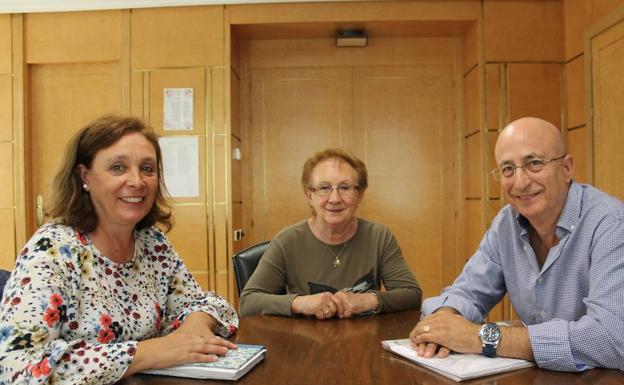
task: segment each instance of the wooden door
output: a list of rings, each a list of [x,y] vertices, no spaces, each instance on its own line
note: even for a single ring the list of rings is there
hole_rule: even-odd
[[[455,154],[453,150],[452,67],[436,66],[388,67],[367,67],[354,69],[353,78],[354,112],[354,139],[356,151],[366,163],[369,173],[369,189],[358,214],[365,218],[386,224],[393,231],[412,270],[416,275],[426,297],[438,294],[443,286],[444,255],[450,256],[449,248],[454,242],[452,228],[453,217],[444,217],[447,210],[453,211],[453,166]]]
[[[369,188],[357,214],[363,218],[387,224],[397,237],[404,255],[422,286],[426,297],[439,293],[443,286],[444,256],[452,254],[455,233],[451,232],[453,219],[454,164],[456,153],[453,144],[453,66],[375,66],[316,68],[261,69],[252,71],[252,159],[253,189],[251,244],[270,239],[283,227],[309,217],[310,213],[299,182],[303,163],[314,151],[329,146],[341,146],[353,150],[367,165],[369,172]]]
[[[49,188],[56,169],[64,153],[64,149],[72,136],[87,123],[105,113],[121,113],[120,70],[118,63],[91,63],[89,64],[47,64],[31,66],[29,72],[29,136],[27,153],[29,160],[28,168],[27,199],[28,218],[27,223],[29,235],[37,228],[36,213],[37,195],[43,196],[44,214],[49,198]],[[44,222],[50,219],[46,214]]]
[[[591,38],[591,87],[593,107],[593,117],[591,124],[593,139],[593,180],[595,186],[619,198],[624,200],[624,172],[620,169],[624,162],[624,154],[621,147],[624,142],[624,112],[621,105],[624,100],[624,54],[624,10],[618,22],[602,30]]]

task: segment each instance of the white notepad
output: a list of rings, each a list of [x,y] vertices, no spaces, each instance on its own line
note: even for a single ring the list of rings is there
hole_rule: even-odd
[[[499,357],[491,358],[476,354],[460,354],[452,353],[446,358],[429,358],[419,357],[411,347],[408,339],[381,341],[382,345],[385,349],[397,354],[438,373],[459,382],[460,381],[511,371],[528,367],[534,366],[534,363],[526,360]]]
[[[267,350],[264,346],[260,345],[237,344],[238,349],[229,350],[225,357],[220,357],[218,361],[209,363],[192,363],[164,369],[154,369],[145,371],[141,373],[160,375],[204,379],[237,380],[247,373],[258,363],[264,359]]]

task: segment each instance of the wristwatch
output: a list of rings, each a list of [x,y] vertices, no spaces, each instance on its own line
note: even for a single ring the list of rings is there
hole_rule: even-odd
[[[486,323],[480,328],[479,334],[482,344],[482,354],[487,357],[496,357],[497,348],[501,338],[501,333],[500,329],[498,325],[494,323]]]

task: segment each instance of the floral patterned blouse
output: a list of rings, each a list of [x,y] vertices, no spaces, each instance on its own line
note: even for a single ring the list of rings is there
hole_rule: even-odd
[[[0,309],[0,384],[20,383],[108,384],[119,380],[131,364],[139,341],[165,335],[178,327],[187,315],[196,311],[203,311],[214,317],[220,324],[217,333],[225,337],[233,333],[238,325],[238,314],[224,299],[211,292],[205,293],[191,275],[162,232],[154,227],[135,232],[135,254],[132,261],[122,264],[114,263],[100,252],[85,233],[57,222],[45,224],[30,240],[18,257],[14,271],[6,286]]]

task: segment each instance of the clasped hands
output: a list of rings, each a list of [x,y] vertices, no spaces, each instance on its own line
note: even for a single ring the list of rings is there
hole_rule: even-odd
[[[440,358],[445,358],[453,351],[461,353],[481,353],[482,349],[479,335],[480,325],[472,323],[459,314],[454,309],[448,308],[444,308],[424,318],[416,325],[410,333],[409,337],[412,347],[420,357],[431,358],[437,355]]]
[[[355,315],[379,308],[379,303],[376,296],[369,293],[354,293],[343,291],[339,291],[333,294],[329,292],[325,292],[311,295],[303,295],[295,297],[291,305],[292,314],[302,314],[306,316],[313,316],[320,320],[325,319],[332,318],[336,316],[340,318],[349,318]]]

